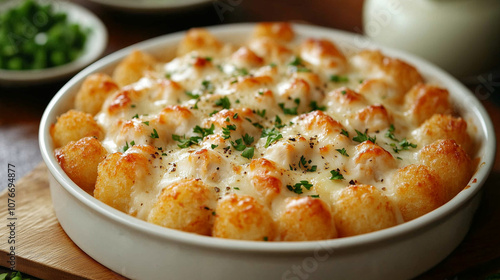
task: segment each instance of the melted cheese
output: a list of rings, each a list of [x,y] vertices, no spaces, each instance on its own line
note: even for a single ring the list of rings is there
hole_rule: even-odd
[[[160,152],[151,165],[151,173],[154,180],[136,183],[130,212],[140,219],[146,219],[163,187],[184,178],[199,178],[213,188],[219,198],[232,193],[253,196],[265,205],[266,199],[252,186],[249,165],[252,160],[262,157],[276,163],[281,182],[280,191],[269,205],[273,218],[277,219],[283,211],[286,197],[316,196],[330,205],[334,204],[338,192],[351,184],[369,184],[375,186],[388,196],[392,194],[391,178],[397,169],[417,162],[416,155],[422,147],[401,146],[400,142],[406,138],[410,144],[417,127],[413,125],[403,107],[393,103],[383,104],[395,129],[392,133],[399,141],[388,138],[390,127],[372,129],[368,126],[360,128],[359,111],[371,105],[381,104],[384,100],[368,94],[360,95],[334,91],[342,88],[356,90],[366,79],[382,79],[386,73],[377,68],[371,72],[361,71],[360,67],[348,66],[346,71],[333,78],[330,69],[322,69],[318,56],[305,53],[303,58],[315,65],[303,61],[297,63],[295,56],[286,54],[287,59],[274,61],[269,65],[238,67],[232,58],[234,47],[227,47],[217,54],[202,58],[197,52],[188,53],[163,64],[158,64],[153,72],[124,88],[138,93],[130,96],[131,102],[117,114],[107,109],[116,101],[116,95],[109,98],[96,118],[107,133],[102,143],[110,153],[123,151],[126,145],[152,145]],[[375,140],[376,145],[387,152],[385,158],[376,152],[361,149],[355,128]],[[203,136],[194,127],[210,129],[213,124],[213,133],[187,147],[179,148],[180,143],[172,137],[190,138]],[[239,141],[255,151],[251,158],[242,157],[242,152],[234,148]],[[273,130],[279,136],[276,142],[263,135],[263,130]],[[185,108],[185,113],[166,113],[165,108]],[[309,118],[307,114],[318,108],[325,114]],[[338,172],[345,179],[331,179],[333,171]],[[171,81],[180,86],[180,91],[167,85]],[[254,139],[245,144],[242,140],[244,136]],[[200,59],[205,60],[204,65],[192,64]],[[377,118],[373,127],[383,126]],[[153,183],[153,188],[143,185]],[[156,130],[158,138],[153,137]]]

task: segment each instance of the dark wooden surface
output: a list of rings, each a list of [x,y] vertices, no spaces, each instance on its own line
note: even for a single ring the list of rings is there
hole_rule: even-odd
[[[187,29],[191,27],[224,24],[237,22],[277,21],[282,20],[304,22],[359,33],[362,29],[361,13],[363,0],[315,0],[311,1],[293,0],[277,0],[273,1],[255,0],[217,0],[202,7],[190,10],[159,14],[133,14],[112,10],[85,0],[73,0],[77,3],[88,8],[104,21],[109,33],[109,41],[105,55],[137,42],[168,33]],[[58,91],[65,81],[58,83],[34,87],[16,88],[0,87],[0,190],[5,188],[7,163],[15,165],[17,179],[27,174],[41,161],[38,145],[38,128],[40,119],[44,109],[54,94]],[[500,271],[500,205],[497,201],[500,195],[498,187],[500,176],[500,163],[498,160],[485,188],[485,195],[470,232],[464,241],[449,258],[418,279],[481,279],[485,276]],[[490,114],[495,124],[500,122],[500,107],[494,98],[500,90],[498,84],[486,75],[481,79],[487,83],[469,87],[480,98]],[[226,6],[226,10],[219,9]]]

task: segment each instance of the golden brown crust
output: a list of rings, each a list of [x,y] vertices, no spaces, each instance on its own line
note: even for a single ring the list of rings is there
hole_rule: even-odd
[[[365,185],[351,185],[341,191],[336,201],[333,206],[334,219],[336,227],[340,237],[344,237],[357,235],[391,227],[397,224],[396,218],[392,204],[389,200],[383,193],[373,186]]]
[[[211,33],[207,30],[203,28],[191,28],[186,34],[182,41],[178,45],[177,53],[178,57],[193,51],[206,52],[215,52],[219,51],[222,45]]]
[[[450,115],[436,114],[424,122],[416,131],[416,137],[420,145],[424,146],[432,143],[437,140],[451,139],[456,141],[465,151],[471,153],[471,139],[467,131],[467,122],[463,119],[459,117],[454,117]]]
[[[355,56],[354,61],[357,67],[367,74],[368,74],[369,78],[377,78],[382,76],[387,83],[389,85],[400,94],[404,94],[415,85],[424,81],[417,69],[404,61],[398,59],[385,56],[378,50],[363,50]]]
[[[418,125],[438,113],[447,114],[451,113],[451,109],[452,107],[449,100],[449,95],[448,90],[425,84],[417,84],[405,95],[405,106],[408,108],[408,112],[411,116],[414,123]]]
[[[73,141],[60,148],[55,151],[55,155],[58,162],[70,179],[81,188],[88,193],[92,195],[93,193],[97,177],[97,168],[99,163],[105,158],[107,151],[95,137],[86,137],[74,142]]]
[[[189,179],[184,179],[162,188],[162,190],[146,221],[165,227],[204,235],[210,235],[212,230],[213,220],[213,202],[215,199],[215,195],[201,180]]]
[[[281,41],[289,42],[293,39],[295,35],[293,30],[290,24],[286,22],[263,22],[257,24],[254,29],[253,37],[260,38],[264,37]]]
[[[443,205],[447,200],[447,193],[445,188],[441,183],[437,175],[431,169],[424,165],[410,165],[398,170],[393,180],[393,184],[395,188],[394,199],[396,205],[399,209],[405,222],[419,217]]]
[[[471,160],[467,154],[454,140],[448,139],[446,140],[438,140],[431,144],[424,147],[419,154],[419,160],[422,164],[427,166],[437,174],[442,185],[446,188],[447,192],[446,201],[450,200],[462,190],[466,186],[472,175],[473,169],[473,165]]]
[[[114,81],[120,86],[125,86],[137,81],[144,76],[144,75],[148,70],[152,70],[152,68],[157,61],[154,57],[148,54],[138,50],[134,50],[123,60],[122,60],[114,70],[112,76]]]
[[[282,241],[306,241],[317,240],[332,239],[337,237],[337,233],[330,209],[322,200],[309,197],[304,197],[300,198],[291,198],[287,199],[287,203],[283,212],[279,219],[280,236]]]
[[[92,115],[96,115],[100,111],[103,104],[107,97],[119,89],[118,85],[115,83],[109,75],[102,73],[96,73],[88,76],[84,81],[81,87],[76,96],[75,103],[75,108],[76,110],[88,113]]]
[[[100,140],[103,136],[103,132],[100,126],[97,124],[92,115],[74,110],[70,110],[58,117],[56,123],[50,127],[50,131],[54,144],[55,149],[56,148],[63,146],[73,141],[77,141],[82,138],[87,137],[95,137]]]
[[[272,241],[275,237],[275,226],[268,209],[257,202],[253,197],[247,196],[238,196],[233,193],[220,200],[216,209],[216,216],[212,235],[215,237],[244,240],[262,241],[267,240]]]
[[[259,158],[252,161],[249,166],[250,170],[251,182],[254,187],[257,191],[264,199],[266,203],[270,204],[275,197],[280,194],[283,185],[281,179],[282,175],[280,170],[275,163],[271,161],[264,158]]]
[[[299,48],[299,52],[302,58],[306,61],[311,64],[319,67],[323,67],[327,69],[335,69],[335,73],[343,73],[346,67],[347,61],[344,55],[339,51],[334,43],[329,40],[325,39],[319,39],[309,38],[302,43]]]
[[[146,178],[150,175],[149,166],[148,155],[155,152],[154,148],[150,146],[142,146],[136,145],[128,150],[127,153],[114,153],[107,156],[105,160],[100,163],[98,167],[98,174],[94,193],[94,197],[114,208],[126,213],[129,213],[130,208],[131,194],[133,191],[135,183],[142,181],[147,184]]]

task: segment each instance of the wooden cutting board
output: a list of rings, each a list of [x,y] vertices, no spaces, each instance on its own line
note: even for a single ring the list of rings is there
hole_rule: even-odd
[[[11,222],[15,222],[15,244],[8,244],[7,240],[11,234],[9,227],[1,225],[0,258],[1,265],[9,267],[7,262],[9,258],[10,246],[15,245],[16,263],[16,270],[44,279],[126,279],[103,266],[91,258],[76,246],[66,234],[59,224],[52,207],[46,166],[42,163],[35,168],[31,173],[16,182],[15,203],[15,220],[7,220],[10,216],[8,212],[8,194],[6,190],[0,194],[0,220],[7,225]]]
[[[36,167],[33,171],[16,183],[16,252],[16,270],[44,279],[126,279],[96,262],[77,247],[64,232],[58,222],[52,207],[46,166],[42,163]],[[498,200],[500,196],[500,171],[494,169],[484,187],[483,200],[477,212],[468,235],[456,250],[438,265],[416,278],[414,280],[453,279],[483,279],[487,276],[500,271],[500,204]],[[9,233],[6,226],[8,215],[8,192],[1,192],[0,197],[0,219],[5,225],[0,225],[0,265],[7,266],[9,246],[7,242]]]

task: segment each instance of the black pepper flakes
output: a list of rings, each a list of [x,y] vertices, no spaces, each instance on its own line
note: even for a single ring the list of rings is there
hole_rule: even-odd
[[[220,188],[216,187],[214,187],[214,189],[217,193],[220,192]]]

